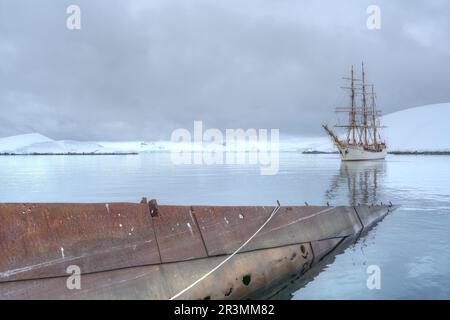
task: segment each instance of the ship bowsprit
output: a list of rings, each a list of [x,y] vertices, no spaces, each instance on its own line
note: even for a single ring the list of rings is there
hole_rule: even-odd
[[[339,248],[348,244],[394,209],[392,205],[328,206],[183,206],[159,205],[154,201],[137,203],[52,204],[27,203],[19,204],[0,204],[0,299],[167,299],[173,297],[185,299],[224,299],[267,298],[289,280],[303,278],[323,259]],[[73,287],[69,283],[79,275],[79,287]],[[229,259],[212,273],[207,274],[225,260]],[[250,242],[237,251],[253,235]]]

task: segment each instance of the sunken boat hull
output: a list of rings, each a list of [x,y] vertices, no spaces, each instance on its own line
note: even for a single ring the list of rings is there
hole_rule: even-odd
[[[346,245],[389,213],[394,207],[385,205],[365,206],[299,206],[261,207],[189,206],[149,205],[146,201],[139,203],[66,204],[0,204],[0,299],[168,299],[174,297],[181,299],[226,299],[265,298],[288,281],[305,277],[325,257],[333,253],[335,249]],[[80,286],[76,288],[69,286],[74,265],[80,272]],[[188,290],[183,291],[233,254],[231,258],[218,269],[206,277]],[[253,240],[236,252],[253,235]]]

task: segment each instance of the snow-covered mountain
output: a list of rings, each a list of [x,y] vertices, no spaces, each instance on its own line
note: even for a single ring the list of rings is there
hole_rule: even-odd
[[[29,133],[31,134],[26,134],[15,136],[8,137],[4,138],[0,138],[0,152],[17,152],[17,150],[31,146],[37,144],[53,142],[50,138],[37,133]]]
[[[132,153],[147,151],[156,151],[161,149],[156,143],[134,142],[85,142],[66,140],[56,141],[37,133],[33,133],[31,134],[27,134],[4,138],[0,138],[0,153],[17,154],[79,154],[88,153],[97,154]]]
[[[382,118],[382,123],[389,128],[384,129],[383,136],[386,140],[390,151],[399,151],[418,152],[450,151],[450,103],[428,105],[404,110],[387,115]],[[4,138],[0,138],[0,153],[27,154],[45,154],[50,153],[61,154],[76,153],[80,154],[85,153],[99,154],[158,152],[166,152],[174,149],[191,150],[198,151],[202,149],[190,144],[182,145],[168,141],[145,142],[141,141],[121,142],[83,142],[66,140],[56,141],[37,133],[32,133]],[[285,138],[280,141],[279,150],[284,152],[315,151],[329,152],[335,150],[330,140],[325,134],[320,137],[297,137]],[[251,145],[245,150],[234,150],[237,151],[256,151],[259,147]],[[215,150],[225,150],[225,145],[217,145]],[[205,146],[210,146],[205,142]]]
[[[385,137],[390,151],[450,151],[450,103],[427,105],[408,109],[386,115],[382,119],[382,123],[388,127],[382,131]]]

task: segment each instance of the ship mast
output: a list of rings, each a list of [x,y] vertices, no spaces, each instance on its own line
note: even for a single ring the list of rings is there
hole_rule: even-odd
[[[358,144],[356,142],[356,113],[355,96],[354,77],[354,69],[352,64],[351,73],[351,122],[352,140],[352,144],[354,145]]]
[[[362,113],[363,119],[362,123],[363,127],[363,131],[364,147],[368,147],[367,132],[367,123],[368,125],[367,116],[366,97],[365,78],[364,63],[362,63]]]
[[[373,140],[373,144],[375,149],[378,150],[378,146],[376,134],[377,134],[376,114],[375,95],[374,90],[374,86],[372,83],[371,88],[371,92],[372,116],[372,122]]]
[[[334,144],[338,146],[340,152],[343,158],[347,157],[342,152],[349,153],[350,148],[362,153],[361,157],[364,158],[364,154],[370,152],[380,152],[386,149],[386,143],[382,142],[378,132],[378,128],[385,128],[379,124],[379,118],[380,114],[376,105],[376,99],[373,85],[366,84],[366,78],[364,62],[362,62],[362,67],[361,71],[362,75],[362,79],[355,79],[354,68],[352,64],[350,77],[343,77],[343,79],[350,82],[350,86],[343,86],[341,89],[350,90],[351,103],[349,108],[348,101],[345,107],[337,107],[334,112],[341,113],[345,113],[348,120],[343,124],[334,125],[335,128],[345,128],[346,132],[346,140],[340,140],[338,135],[325,125],[323,126],[328,135],[333,139]],[[383,158],[385,154],[380,154]],[[361,94],[361,101],[359,96]]]

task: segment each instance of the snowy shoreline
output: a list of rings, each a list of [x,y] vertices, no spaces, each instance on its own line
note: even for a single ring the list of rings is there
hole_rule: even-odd
[[[125,152],[103,153],[0,153],[0,156],[98,156],[137,155],[157,153],[169,153],[172,151],[163,150],[161,151],[148,151],[143,153],[135,152]],[[429,155],[448,156],[450,155],[450,151],[389,151],[388,154],[395,155]],[[317,151],[313,150],[309,151],[278,151],[281,153],[301,153],[305,155],[329,155],[331,154],[336,155],[340,153],[337,151]],[[234,153],[253,153],[253,151],[231,151]],[[184,151],[194,153],[203,151]]]
[[[139,153],[135,152],[132,152],[128,153],[0,153],[0,156],[98,156],[117,155],[139,155]]]
[[[383,136],[386,140],[388,147],[388,153],[398,155],[450,155],[450,127],[447,122],[450,117],[450,103],[443,103],[412,108],[389,114],[382,117],[381,122],[388,127],[383,130]],[[141,141],[113,142],[109,141],[89,142],[66,140],[55,140],[38,133],[30,133],[10,137],[0,138],[0,155],[134,155],[144,153],[180,151],[187,152],[210,152],[209,144],[199,148],[190,144],[184,145],[169,141],[155,141],[151,142]],[[284,152],[300,152],[306,154],[335,154],[336,150],[329,138],[325,135],[317,137],[293,137],[281,139],[275,151]],[[232,152],[258,152],[258,146],[248,145],[244,149],[232,150]],[[217,145],[215,149],[224,152],[228,151],[224,145]]]

